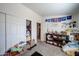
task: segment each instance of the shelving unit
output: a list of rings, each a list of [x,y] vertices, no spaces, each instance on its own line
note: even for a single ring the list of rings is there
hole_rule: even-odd
[[[68,39],[67,35],[63,35],[57,34],[51,33],[53,34],[46,33],[46,43],[48,43],[56,46],[61,47],[70,41],[69,40],[65,40]],[[49,36],[49,37],[48,38],[48,36]]]

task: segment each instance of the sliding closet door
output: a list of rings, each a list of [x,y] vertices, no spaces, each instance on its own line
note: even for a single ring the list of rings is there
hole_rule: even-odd
[[[4,54],[5,50],[5,14],[1,13],[0,14],[0,55]]]
[[[16,44],[17,44],[22,41],[25,41],[26,38],[25,33],[26,31],[25,30],[26,26],[25,21],[24,19],[21,19],[15,16],[11,15],[6,15],[6,29],[7,33],[6,31],[7,37],[7,50]]]

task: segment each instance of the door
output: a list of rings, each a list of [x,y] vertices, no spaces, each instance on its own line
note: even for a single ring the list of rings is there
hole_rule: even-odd
[[[30,20],[26,20],[26,39],[29,35],[30,37],[31,38],[31,21]],[[30,40],[30,39],[27,39],[27,41]]]
[[[37,40],[40,41],[41,39],[41,24],[39,23],[37,23]]]
[[[0,55],[3,55],[5,52],[5,14],[1,13],[0,14]]]
[[[8,15],[7,13],[6,18],[6,31],[7,41],[7,45],[6,50],[7,50],[17,44],[22,41],[25,42],[26,39],[24,38],[26,38],[25,33],[26,24],[25,20],[15,16],[11,15]]]
[[[30,45],[26,48],[29,49],[31,48],[31,42],[32,44],[31,39],[31,21],[30,20],[26,20],[26,39],[27,45]]]

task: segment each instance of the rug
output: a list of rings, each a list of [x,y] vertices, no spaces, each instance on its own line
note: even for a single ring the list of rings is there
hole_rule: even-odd
[[[30,56],[43,56],[43,55],[36,51]]]

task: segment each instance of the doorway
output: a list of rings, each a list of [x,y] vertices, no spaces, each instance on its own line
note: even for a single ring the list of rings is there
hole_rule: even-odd
[[[37,41],[41,41],[41,23],[37,23]]]
[[[26,39],[27,49],[30,50],[37,45],[35,43],[35,40],[32,39],[32,21],[28,20],[26,20]]]
[[[31,47],[31,35],[32,37],[31,32],[31,21],[30,20],[26,20],[26,42],[28,46],[29,44],[28,49],[32,48]]]
[[[27,35],[29,30],[29,35],[31,38],[31,21],[30,20],[26,20],[26,33]]]

